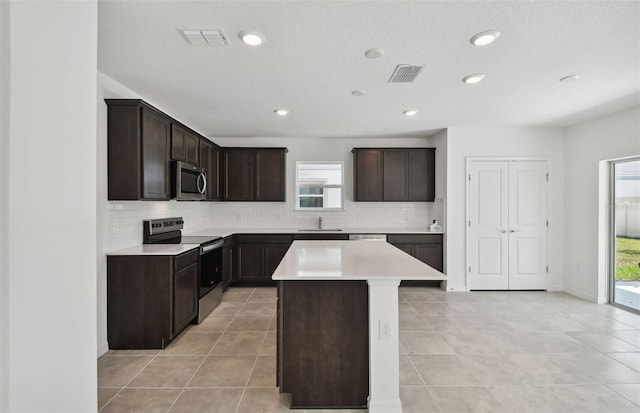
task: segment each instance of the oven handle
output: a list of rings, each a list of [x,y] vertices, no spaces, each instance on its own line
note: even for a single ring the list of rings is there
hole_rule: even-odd
[[[212,244],[201,247],[201,255],[205,254],[215,249],[221,248],[223,246],[224,242],[224,240],[220,240]]]

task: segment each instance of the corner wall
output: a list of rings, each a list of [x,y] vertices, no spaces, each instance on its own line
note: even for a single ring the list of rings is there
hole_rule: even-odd
[[[570,127],[565,129],[565,200],[567,212],[565,222],[565,291],[588,300],[601,303],[607,301],[607,266],[605,252],[607,247],[605,220],[608,210],[608,197],[603,189],[607,182],[602,175],[606,175],[606,163],[601,166],[601,161],[640,155],[640,106]],[[599,173],[602,166],[603,174]]]
[[[446,213],[447,219],[446,256],[448,281],[447,290],[466,291],[466,158],[471,157],[492,157],[496,158],[527,157],[548,159],[549,185],[548,210],[550,224],[549,231],[549,290],[563,290],[564,250],[564,198],[563,194],[564,178],[564,142],[562,129],[558,128],[481,127],[453,127],[448,129],[447,145],[447,190]]]
[[[9,287],[8,250],[9,240],[6,235],[9,223],[8,204],[9,154],[9,115],[10,115],[8,98],[10,94],[9,66],[10,44],[9,38],[10,32],[10,22],[9,18],[10,2],[0,1],[0,412],[8,412],[9,372]]]
[[[97,2],[15,1],[2,5],[2,70],[9,73],[2,73],[2,242],[2,362],[3,379],[2,410],[9,412],[89,412],[97,410],[96,322],[96,173]],[[6,96],[6,79],[10,79],[10,88]],[[9,29],[3,24],[10,21]]]

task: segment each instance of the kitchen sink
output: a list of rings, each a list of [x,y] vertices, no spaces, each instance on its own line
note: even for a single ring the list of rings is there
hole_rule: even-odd
[[[298,229],[298,231],[303,232],[335,232],[342,231],[342,229],[340,228],[325,228],[319,229],[315,228],[317,229]]]

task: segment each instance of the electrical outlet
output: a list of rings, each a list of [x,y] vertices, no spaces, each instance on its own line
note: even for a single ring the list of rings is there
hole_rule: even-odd
[[[391,339],[391,324],[389,320],[379,320],[379,338],[382,339]]]

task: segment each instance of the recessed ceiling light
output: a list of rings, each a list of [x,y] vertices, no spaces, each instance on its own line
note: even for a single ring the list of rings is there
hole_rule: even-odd
[[[489,30],[478,33],[471,37],[470,41],[473,45],[478,46],[485,46],[492,43],[500,36],[500,32],[493,30]]]
[[[579,79],[579,75],[568,75],[559,79],[559,81],[564,83],[566,82],[570,82],[575,81]]]
[[[405,110],[403,113],[404,115],[409,116],[414,116],[419,112],[416,110]]]
[[[367,92],[360,90],[354,90],[350,93],[354,96],[358,96],[356,97],[362,96]]]
[[[374,59],[380,58],[384,53],[384,52],[382,49],[378,48],[373,48],[375,49],[370,49],[365,52],[365,55],[367,58]]]
[[[245,31],[240,33],[240,37],[243,42],[248,45],[253,46],[259,46],[264,42],[265,38],[263,34],[259,32],[255,31]]]
[[[280,116],[285,116],[289,114],[289,110],[287,109],[277,109],[273,112]]]
[[[462,80],[464,83],[471,84],[475,84],[483,80],[485,76],[485,74],[477,73],[479,74],[473,74],[465,76]]]

